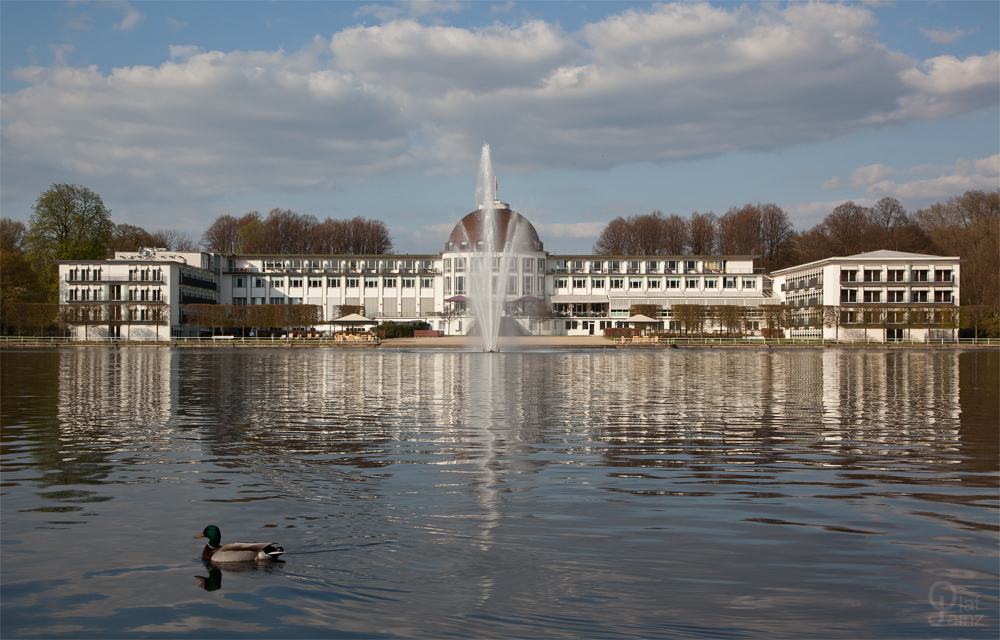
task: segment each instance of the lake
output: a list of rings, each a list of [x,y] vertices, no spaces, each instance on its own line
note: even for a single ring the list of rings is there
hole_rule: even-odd
[[[998,411],[1000,404],[1000,355],[997,351],[809,349],[545,350],[488,354],[462,351],[130,347],[0,351],[2,452],[0,637],[6,638],[480,638],[521,637],[834,638],[996,638],[998,634]],[[209,523],[220,526],[224,541],[275,541],[286,548],[282,563],[207,565],[199,558],[204,541],[192,539]]]

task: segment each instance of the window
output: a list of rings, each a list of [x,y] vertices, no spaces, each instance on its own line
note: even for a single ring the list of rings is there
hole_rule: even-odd
[[[904,292],[901,290],[891,290],[887,292],[887,303],[900,303],[904,302]]]
[[[261,297],[251,297],[251,304],[254,305],[263,305],[265,302],[265,298]]]
[[[603,289],[605,285],[605,278],[593,278],[591,282],[592,289]]]
[[[591,273],[603,273],[603,261],[592,261],[590,267]]]
[[[699,289],[699,279],[695,278],[685,278],[685,289]]]
[[[446,257],[443,261],[443,268],[445,272],[450,272],[451,270],[451,259]]]
[[[245,306],[247,303],[247,298],[245,297],[233,297],[232,300],[233,300],[233,304],[239,306]]]
[[[656,261],[646,261],[646,274],[654,273],[658,273],[659,263]]]
[[[573,278],[573,289],[586,289],[586,278]]]
[[[273,288],[284,288],[284,278],[271,278],[271,284]]]
[[[723,289],[737,289],[737,277],[723,277]]]
[[[507,287],[506,291],[507,295],[517,295],[517,275],[509,275],[507,279]]]
[[[466,290],[465,287],[465,276],[455,276],[455,294],[464,294]]]
[[[666,289],[680,289],[680,278],[666,278]]]
[[[928,278],[928,270],[913,270],[911,273],[913,282],[927,282]]]
[[[533,273],[534,259],[530,258],[524,258],[522,261],[522,269],[524,273]]]
[[[158,288],[152,290],[152,300],[157,301],[161,301],[161,290]]]
[[[881,282],[881,270],[867,270],[867,268],[864,272],[864,282]]]
[[[304,280],[300,277],[290,277],[289,280],[289,288],[301,288]]]
[[[667,273],[677,273],[677,261],[667,261],[665,271]]]
[[[339,277],[327,277],[327,288],[340,288],[341,281]]]
[[[684,261],[684,273],[696,273],[696,261]]]
[[[544,258],[538,258],[537,261],[537,269],[538,273],[544,273],[545,269],[545,262]]]
[[[705,278],[705,289],[713,289],[718,288],[718,278]]]
[[[640,261],[628,261],[628,273],[640,273]]]
[[[259,288],[266,287],[264,278],[258,277],[254,277],[253,280],[253,287]]]
[[[554,278],[554,288],[559,289],[563,289],[567,288],[568,283],[567,278],[562,278],[556,277],[558,278]]]
[[[322,288],[322,278],[308,278],[308,286],[311,288]]]
[[[572,262],[571,273],[582,273],[584,270],[584,260],[575,260]]]
[[[609,264],[610,273],[621,273],[621,261],[610,261]]]
[[[928,302],[928,291],[913,291],[911,294],[911,302],[916,303],[924,303]]]
[[[434,279],[429,277],[422,277],[420,280],[420,284],[421,288],[430,289],[434,289]]]
[[[79,301],[79,293],[78,289],[73,288],[68,291],[68,301]]]
[[[364,277],[364,288],[369,289],[378,289],[378,279],[375,277]]]
[[[905,282],[905,274],[904,270],[895,270],[891,269],[887,271],[887,282]]]
[[[246,278],[243,276],[233,276],[233,288],[244,288],[246,285]],[[130,271],[130,276],[132,273]]]
[[[881,291],[870,291],[866,290],[864,293],[863,299],[865,303],[881,303]]]
[[[857,291],[853,289],[841,289],[840,303],[857,303]]]
[[[524,276],[522,280],[522,295],[532,295],[532,276]]]
[[[661,280],[658,278],[648,278],[648,289],[661,289]]]
[[[952,298],[950,291],[935,291],[934,296],[934,301],[937,303],[952,303]]]
[[[396,288],[397,280],[395,277],[383,277],[383,288]]]
[[[935,278],[935,282],[952,282],[952,270],[935,270],[934,274]],[[99,277],[94,278],[99,280]]]
[[[629,278],[629,289],[642,289],[642,278]]]
[[[756,280],[752,278],[748,279],[743,279],[743,289],[756,289]]]
[[[455,258],[455,272],[461,272],[465,271],[466,267],[466,258]]]
[[[610,288],[619,290],[624,289],[624,278],[610,278]]]
[[[415,278],[402,278],[402,288],[406,288],[410,289],[415,288]]]
[[[451,276],[446,276],[444,280],[444,295],[451,295]]]
[[[841,273],[841,278],[840,278],[842,282],[855,282],[857,279],[857,272],[854,270],[842,270]]]
[[[345,279],[347,288],[355,288],[355,289],[359,287],[359,278],[353,277],[349,277]]]
[[[288,304],[296,305],[301,304],[302,304],[302,298],[300,297],[290,297],[289,300]]]

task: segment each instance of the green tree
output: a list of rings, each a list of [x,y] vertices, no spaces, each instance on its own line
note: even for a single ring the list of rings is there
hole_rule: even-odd
[[[39,290],[36,274],[24,254],[24,243],[27,230],[23,222],[0,217],[0,317],[6,329],[9,324],[8,317],[14,317],[12,306],[24,303],[39,302],[45,297]]]
[[[46,296],[50,302],[58,302],[58,260],[91,260],[104,258],[114,230],[109,211],[104,205],[100,197],[88,189],[78,185],[54,184],[41,194],[34,204],[26,240],[26,253],[46,291]]]

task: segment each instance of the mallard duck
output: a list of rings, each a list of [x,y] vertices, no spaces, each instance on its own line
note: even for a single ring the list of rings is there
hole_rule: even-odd
[[[221,545],[221,530],[215,525],[210,525],[194,538],[208,538],[208,543],[202,551],[202,559],[211,562],[242,562],[268,560],[275,560],[284,552],[284,548],[274,543],[253,543],[239,542]]]

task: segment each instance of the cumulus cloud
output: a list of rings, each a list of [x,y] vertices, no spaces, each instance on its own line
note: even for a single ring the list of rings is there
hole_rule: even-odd
[[[903,182],[895,182],[887,179],[876,181],[868,187],[868,195],[874,198],[889,195],[904,201],[909,200],[924,203],[945,199],[969,190],[995,190],[1000,180],[1000,154],[973,160],[961,160],[951,167],[942,168],[938,176]]]
[[[156,66],[119,67],[108,72],[59,63],[16,70],[13,75],[30,86],[3,96],[2,169],[4,194],[16,193],[26,175],[105,176],[135,197],[205,198],[240,190],[332,189],[344,183],[402,169],[437,175],[467,170],[486,140],[509,172],[541,169],[605,169],[627,163],[690,159],[743,150],[772,149],[839,138],[884,125],[963,114],[997,103],[1000,90],[1000,53],[962,58],[942,56],[919,62],[879,42],[872,13],[862,6],[825,3],[762,5],[657,4],[628,9],[567,33],[557,24],[539,20],[471,28],[423,23],[417,14],[426,10],[440,15],[457,7],[454,3],[369,5],[358,12],[381,19],[379,25],[350,27],[306,44],[298,51],[204,51],[188,45],[170,46],[169,59]],[[123,2],[125,16],[118,29],[134,28],[142,14]],[[872,186],[899,176],[875,173],[850,177]]]
[[[112,3],[111,6],[120,7],[124,13],[123,20],[112,27],[117,30],[130,31],[135,28],[144,17],[135,7],[126,2]]]
[[[851,183],[853,187],[867,186],[895,176],[897,172],[894,168],[880,164],[875,164],[858,168],[851,174]]]
[[[920,28],[921,33],[933,43],[942,44],[953,43],[961,40],[964,36],[978,31],[978,28],[969,30],[963,30],[959,28],[951,30],[925,29]]]

